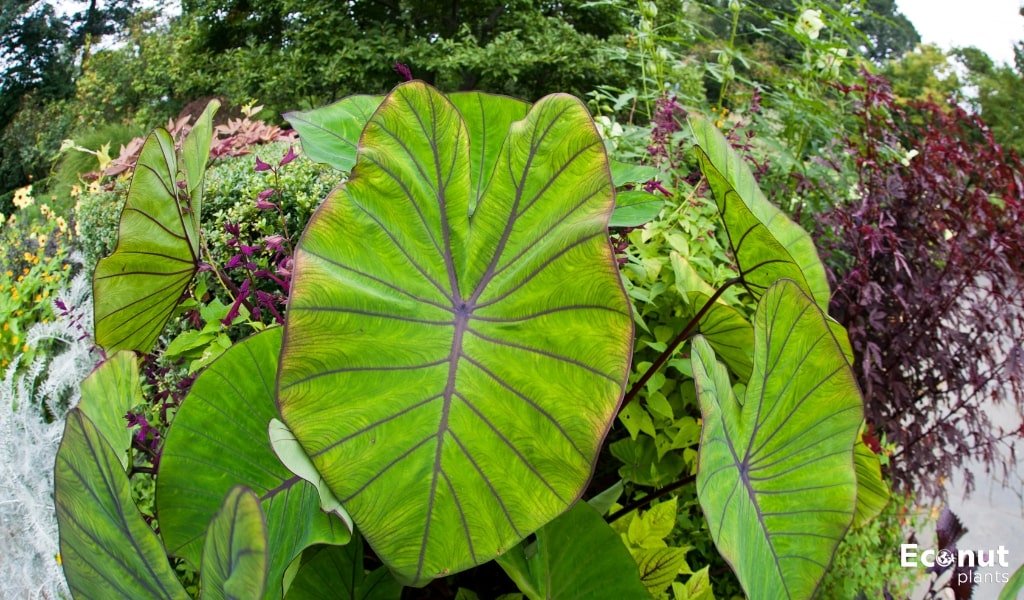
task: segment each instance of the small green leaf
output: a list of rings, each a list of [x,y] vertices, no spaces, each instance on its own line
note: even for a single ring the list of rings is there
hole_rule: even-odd
[[[668,587],[686,565],[686,550],[682,548],[664,547],[665,548],[641,549],[636,552],[635,558],[639,568],[641,580],[646,589],[653,595],[657,595]]]
[[[215,515],[206,532],[202,561],[201,578],[201,600],[241,600],[258,599],[263,597],[268,565],[266,524],[259,500],[251,490],[242,486],[235,486],[226,496],[219,512]]]
[[[620,187],[631,184],[642,184],[652,180],[658,180],[662,177],[659,169],[655,167],[646,165],[639,165],[616,160],[609,160],[610,168],[613,181],[616,187]]]
[[[342,171],[350,171],[354,165],[360,135],[366,123],[382,101],[382,96],[355,95],[326,106],[308,111],[294,111],[282,115],[297,132],[305,155],[311,160],[328,165]]]
[[[78,408],[87,416],[116,454],[123,468],[127,470],[131,444],[131,431],[128,427],[125,416],[132,408],[144,402],[141,387],[136,356],[132,352],[123,351],[115,354],[102,363],[81,383],[81,398]]]
[[[664,200],[654,194],[641,191],[625,191],[616,193],[616,205],[609,221],[609,227],[639,227],[656,218],[664,205]]]
[[[171,600],[187,600],[188,596],[171,569],[163,546],[155,533],[143,519],[133,501],[128,477],[116,454],[99,430],[78,408],[68,412],[63,438],[56,456],[54,494],[59,529],[61,557],[64,573],[73,596],[77,598],[109,598]]]
[[[599,514],[604,515],[608,513],[611,508],[619,499],[624,489],[624,482],[620,480],[605,490],[591,498],[587,501]]]
[[[863,414],[861,397],[853,374],[821,311],[796,283],[784,279],[770,287],[759,302],[754,319],[754,369],[742,399],[735,398],[726,368],[717,361],[711,345],[702,337],[695,338],[692,345],[693,372],[704,422],[697,478],[698,497],[717,549],[732,566],[749,598],[812,598],[837,546],[852,521],[856,503],[856,477],[853,464],[853,447]]]
[[[706,567],[691,575],[685,584],[677,582],[673,584],[673,589],[675,600],[715,600],[709,577],[709,567]]]
[[[172,340],[167,346],[164,352],[165,357],[172,359],[195,354],[195,351],[202,349],[215,339],[217,334],[214,332],[190,330],[181,333]]]
[[[352,541],[344,546],[317,546],[308,550],[303,554],[301,566],[286,595],[286,600],[398,600],[402,593],[402,587],[385,567],[380,567],[369,573],[364,570],[364,548],[362,538],[354,531]]]
[[[650,596],[641,582],[636,563],[619,537],[594,509],[584,502],[579,502],[567,512],[537,531],[536,545],[529,547],[520,543],[496,560],[530,600],[544,600],[574,598],[614,598],[618,600],[649,600]]]

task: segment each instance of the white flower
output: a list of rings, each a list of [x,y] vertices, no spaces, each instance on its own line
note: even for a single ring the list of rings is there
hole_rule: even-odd
[[[919,154],[919,151],[915,149],[911,149],[905,153],[904,157],[900,161],[903,166],[907,167],[910,165],[910,161]]]
[[[847,48],[841,47],[832,47],[821,54],[816,61],[816,67],[823,72],[837,77],[841,66],[848,54]]]
[[[800,15],[795,26],[796,31],[806,35],[812,39],[818,39],[821,30],[825,27],[820,10],[812,9],[806,9]]]
[[[595,118],[595,123],[600,134],[605,140],[612,140],[622,136],[624,132],[620,124],[606,116],[602,115]]]

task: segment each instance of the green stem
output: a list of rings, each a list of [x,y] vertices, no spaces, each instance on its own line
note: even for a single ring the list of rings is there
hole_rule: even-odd
[[[729,51],[729,61],[728,65],[732,66],[732,56],[735,49],[735,40],[737,36],[740,10],[732,10],[732,22],[730,35],[727,46]],[[723,106],[723,104],[729,84],[733,77],[726,78],[724,76],[718,99],[717,105],[720,110]]]

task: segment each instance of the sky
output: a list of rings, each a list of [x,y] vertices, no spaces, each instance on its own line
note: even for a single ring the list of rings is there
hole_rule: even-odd
[[[994,60],[1013,65],[1013,42],[1024,39],[1024,17],[1020,13],[1024,0],[897,0],[897,8],[912,21],[925,43],[934,43],[947,50],[955,46],[975,46],[983,50]]]

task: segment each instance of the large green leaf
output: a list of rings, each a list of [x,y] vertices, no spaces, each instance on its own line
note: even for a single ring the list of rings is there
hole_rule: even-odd
[[[319,546],[309,549],[303,554],[301,566],[286,596],[286,600],[398,600],[402,593],[402,587],[385,567],[380,567],[369,573],[364,570],[364,546],[358,532],[354,532],[352,541],[344,546]]]
[[[470,178],[472,186],[469,208],[470,215],[474,212],[477,203],[482,196],[493,172],[506,137],[513,123],[524,118],[530,108],[530,104],[521,100],[499,95],[486,94],[479,92],[458,92],[447,96],[452,104],[460,113],[470,140],[469,147]]]
[[[630,359],[632,320],[605,232],[613,197],[603,145],[583,104],[565,94],[546,97],[510,126],[491,173],[480,174],[486,181],[476,212],[468,216],[475,189],[471,147],[476,143],[455,107],[432,87],[415,81],[397,87],[366,126],[351,180],[329,197],[310,221],[298,248],[278,383],[281,415],[379,556],[405,581],[418,583],[490,560],[566,509],[581,493],[622,393]]]
[[[585,502],[579,502],[572,509],[537,531],[535,543],[518,545],[498,558],[497,562],[530,600],[541,600],[581,598],[614,598],[618,600],[647,599],[651,597],[641,580],[638,566],[619,536],[601,517],[597,511]]]
[[[727,372],[706,340],[699,336],[693,340],[692,366],[704,422],[699,457],[697,484],[698,497],[717,548],[734,569],[749,598],[811,598],[854,516],[857,491],[852,452],[862,417],[862,402],[854,376],[821,311],[796,283],[784,279],[767,290],[755,312],[754,369],[742,400],[735,398]]]
[[[139,598],[187,600],[188,596],[174,575],[160,540],[144,520],[133,502],[128,477],[116,454],[97,427],[77,408],[68,412],[63,438],[56,457],[54,491],[64,573],[73,596],[79,600],[93,598],[102,600],[121,598],[134,600]]]
[[[382,96],[354,95],[327,106],[307,111],[294,111],[282,115],[298,133],[303,150],[307,157],[317,162],[323,163],[341,171],[350,171],[355,162],[358,140],[364,126],[382,100]]]
[[[156,499],[162,534],[171,553],[199,566],[206,525],[220,508],[222,499],[235,485],[245,485],[258,495],[267,522],[269,566],[266,590],[267,597],[281,597],[283,571],[303,549],[315,543],[347,543],[351,532],[342,521],[321,511],[319,496],[315,487],[289,471],[277,458],[271,446],[268,434],[269,422],[277,416],[273,395],[273,386],[281,340],[281,328],[271,328],[236,344],[199,375],[173,421],[164,446],[156,492]]]
[[[121,216],[116,247],[111,255],[100,260],[94,274],[94,319],[97,344],[110,351],[121,349],[149,352],[198,269],[200,246],[200,220],[202,185],[212,132],[212,116],[220,104],[212,100],[183,143],[183,156],[179,162],[170,134],[165,129],[157,129],[147,138],[139,157]]]
[[[91,421],[117,456],[123,468],[127,469],[132,435],[125,419],[126,413],[133,407],[143,402],[137,359],[132,352],[122,351],[111,356],[92,372],[81,384],[81,398],[78,407]]]
[[[758,298],[774,282],[782,278],[792,279],[813,298],[822,310],[827,311],[830,295],[826,273],[811,236],[764,197],[752,173],[740,154],[736,152],[718,129],[707,119],[691,114],[689,122],[697,143],[695,150],[700,168],[707,180],[715,198],[735,257],[748,290]]]
[[[267,528],[258,498],[250,489],[237,485],[226,495],[221,509],[211,521],[206,533],[201,567],[201,600],[251,600],[263,597],[268,565],[267,540]]]
[[[854,448],[854,456],[857,479],[857,497],[856,512],[853,524],[857,527],[868,523],[880,514],[890,499],[890,493],[888,485],[882,476],[879,458],[862,440],[858,440]]]

